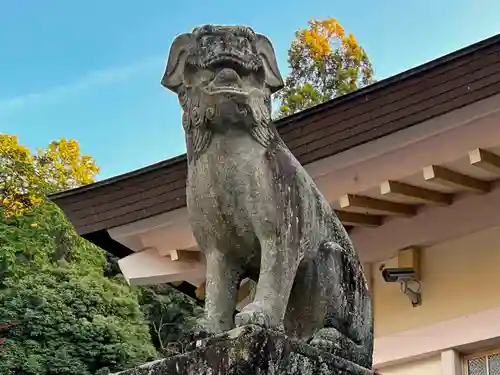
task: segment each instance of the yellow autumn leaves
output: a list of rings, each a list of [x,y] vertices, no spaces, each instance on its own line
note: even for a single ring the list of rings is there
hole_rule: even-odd
[[[26,147],[20,144],[17,136],[5,134],[0,134],[0,203],[3,212],[6,216],[21,215],[31,208],[42,203],[46,195],[83,185],[92,183],[99,170],[94,161],[91,157],[80,153],[80,147],[78,141],[62,139],[51,142],[45,149],[37,149],[35,154]]]
[[[296,38],[297,42],[302,43],[306,46],[310,53],[311,57],[315,60],[321,60],[323,59],[332,53],[332,41],[335,40],[339,43],[339,48],[345,49],[345,52],[353,56],[358,60],[361,60],[364,54],[364,50],[360,47],[352,32],[345,36],[345,31],[341,24],[334,18],[329,18],[324,20],[312,20],[308,22],[308,28],[299,30],[296,34]]]
[[[281,100],[277,117],[288,116],[366,86],[374,82],[374,73],[372,65],[366,53],[360,46],[353,34],[347,33],[341,24],[334,17],[321,20],[309,20],[307,27],[297,31],[288,51],[288,62],[290,70],[285,80],[284,88],[276,96]]]

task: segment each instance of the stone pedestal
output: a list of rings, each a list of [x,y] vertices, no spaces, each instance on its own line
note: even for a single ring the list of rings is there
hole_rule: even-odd
[[[185,354],[166,359],[156,361],[137,368],[118,373],[122,375],[284,375],[375,375],[373,371],[361,367],[349,361],[321,351],[314,347],[288,338],[283,334],[266,330],[253,325],[235,329],[222,335],[196,342],[196,348]]]

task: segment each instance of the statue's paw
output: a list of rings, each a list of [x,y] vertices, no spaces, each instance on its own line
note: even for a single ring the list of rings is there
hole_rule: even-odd
[[[330,352],[334,352],[335,350],[336,349],[340,349],[338,342],[335,342],[330,340],[319,338],[312,338],[309,343],[311,345],[318,348],[324,351]]]
[[[263,305],[257,302],[252,302],[243,308],[242,311],[235,316],[235,325],[239,327],[247,325],[255,325],[267,328],[278,329],[282,328],[278,326],[273,322],[272,315]]]
[[[310,340],[309,344],[318,348],[325,351],[331,352],[335,352],[342,349],[341,344],[342,340],[341,339],[341,335],[336,329],[332,328],[324,328],[317,331]]]

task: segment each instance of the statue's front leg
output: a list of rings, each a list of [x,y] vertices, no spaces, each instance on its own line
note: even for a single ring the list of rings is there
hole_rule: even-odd
[[[232,257],[217,250],[213,249],[205,252],[207,264],[205,295],[205,311],[204,318],[200,321],[201,329],[209,334],[215,334],[227,331],[234,328],[233,315],[235,309],[239,282],[242,274],[241,265],[234,261]]]
[[[298,267],[299,262],[298,257],[298,249],[289,248],[285,243],[278,245],[275,238],[270,238],[261,242],[261,266],[254,301],[246,306],[241,312],[236,315],[236,325],[239,326],[250,324],[254,324],[269,328],[280,330],[284,330],[283,324],[288,302]]]

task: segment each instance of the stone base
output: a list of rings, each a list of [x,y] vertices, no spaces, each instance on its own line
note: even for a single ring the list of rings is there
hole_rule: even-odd
[[[197,341],[193,351],[173,357],[156,361],[131,370],[120,372],[120,375],[253,375],[373,375],[375,372],[338,357],[324,352],[312,346],[289,339],[283,334],[267,330],[254,326],[248,326],[232,330],[222,335],[207,339]]]

